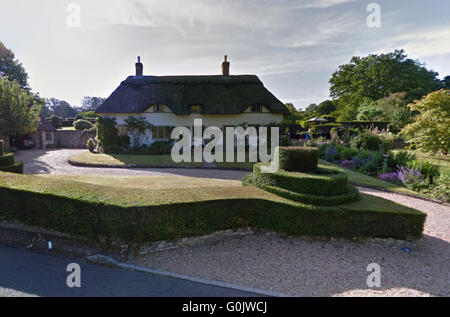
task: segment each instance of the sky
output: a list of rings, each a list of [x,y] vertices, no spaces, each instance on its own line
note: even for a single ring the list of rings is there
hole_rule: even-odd
[[[418,60],[444,77],[450,73],[450,1],[444,0],[189,0],[0,0],[0,40],[14,52],[29,74],[31,88],[43,97],[63,99],[79,107],[83,96],[108,97],[127,76],[134,74],[137,56],[141,56],[144,67],[144,75],[198,75],[219,74],[224,55],[228,55],[231,65],[231,74],[257,74],[268,89],[283,102],[290,103],[301,109],[312,103],[318,103],[329,98],[329,79],[339,66],[348,62],[352,56],[363,56],[374,53],[384,53],[402,48],[412,58]],[[368,10],[368,4],[376,3],[376,11]],[[379,10],[379,19],[372,20]],[[381,22],[378,26],[367,22]]]

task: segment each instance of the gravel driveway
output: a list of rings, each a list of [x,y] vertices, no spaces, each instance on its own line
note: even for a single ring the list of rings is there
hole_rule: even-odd
[[[236,180],[240,180],[249,172],[237,171],[230,171],[199,169],[133,169],[111,168],[100,168],[78,167],[70,165],[67,161],[69,157],[86,152],[86,150],[66,149],[58,149],[54,150],[39,150],[19,151],[16,155],[16,160],[25,162],[24,173],[29,174],[48,174],[71,175],[75,174],[80,175],[94,174],[105,175],[151,176],[167,176],[174,175],[204,178],[214,178]]]
[[[194,247],[186,246],[176,249],[137,257],[134,261],[138,265],[177,273],[297,296],[450,296],[450,207],[422,200],[370,189],[361,189],[362,192],[386,198],[423,211],[428,215],[423,239],[411,242],[388,239],[374,239],[358,242],[341,239],[322,241],[315,239],[287,237],[269,233],[259,233],[238,237],[230,237],[217,242]],[[368,276],[367,267],[371,262],[381,265],[381,289],[368,289],[366,282]]]

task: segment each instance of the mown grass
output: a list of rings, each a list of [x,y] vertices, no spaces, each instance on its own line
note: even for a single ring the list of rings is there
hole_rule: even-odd
[[[82,164],[87,164],[99,166],[103,165],[106,166],[118,166],[116,167],[131,166],[160,167],[200,167],[204,164],[193,162],[188,162],[176,163],[172,160],[171,155],[161,155],[139,154],[141,155],[133,154],[97,154],[89,152],[87,152],[70,157],[69,160],[75,163]]]

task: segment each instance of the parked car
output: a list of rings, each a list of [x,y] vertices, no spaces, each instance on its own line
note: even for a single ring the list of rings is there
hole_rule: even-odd
[[[36,145],[36,143],[31,137],[27,136],[16,136],[10,138],[10,146],[11,148],[22,149],[33,149]]]

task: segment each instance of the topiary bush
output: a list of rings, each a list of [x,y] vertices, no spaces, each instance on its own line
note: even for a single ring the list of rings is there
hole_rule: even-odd
[[[322,166],[313,173],[288,172],[284,170],[280,170],[275,173],[263,173],[261,168],[265,163],[254,164],[253,180],[256,186],[262,185],[267,186],[277,187],[297,193],[321,196],[346,194],[348,191],[348,176],[343,170],[334,167]]]
[[[23,163],[21,162],[15,162],[15,157],[14,153],[5,154],[4,151],[4,144],[3,140],[0,140],[0,172],[21,173],[23,173]]]
[[[319,156],[319,152],[317,148],[307,147],[277,147],[275,150],[275,156],[274,163],[278,165],[280,169],[290,172],[304,172],[313,171],[317,170]]]
[[[73,125],[76,130],[80,131],[88,129],[90,129],[94,126],[89,121],[85,120],[78,120],[74,122],[74,125]]]

